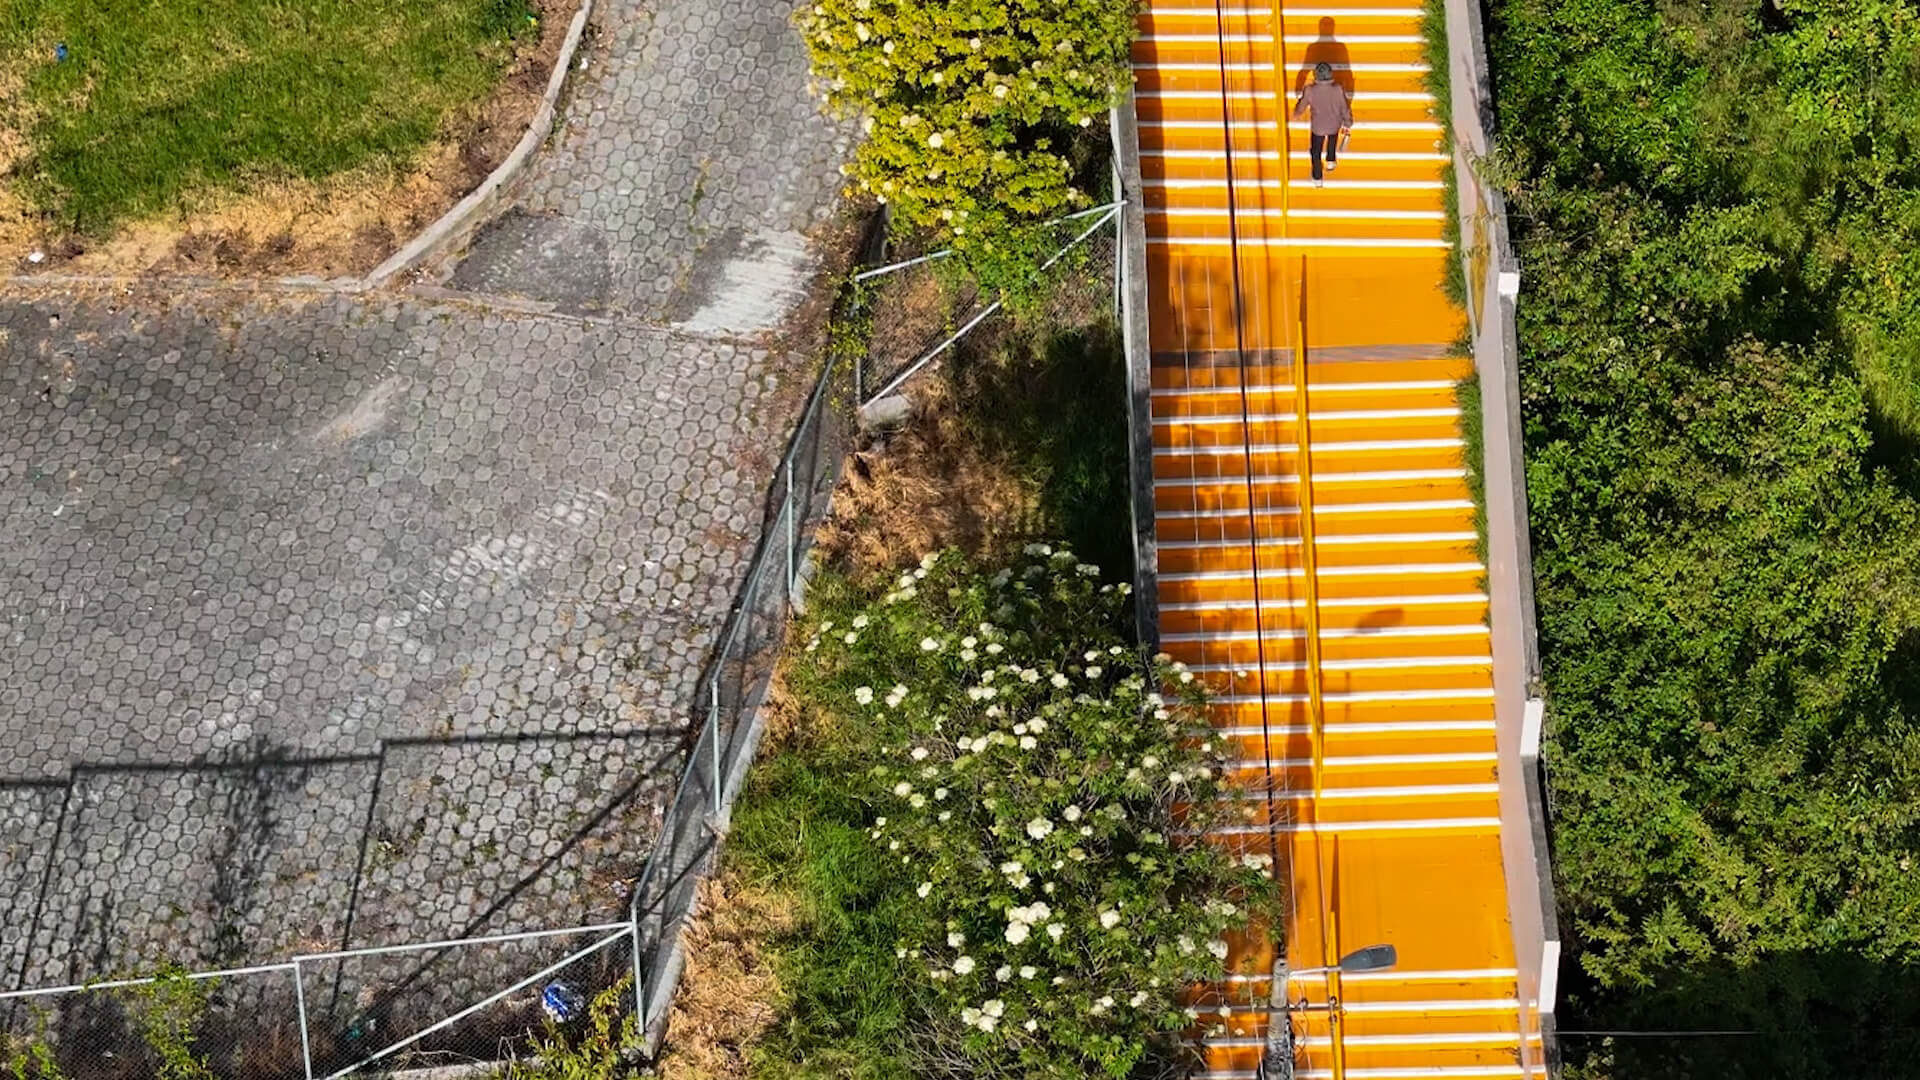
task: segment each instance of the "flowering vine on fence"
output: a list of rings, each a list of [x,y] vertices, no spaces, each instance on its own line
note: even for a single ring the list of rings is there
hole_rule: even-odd
[[[1098,569],[1047,545],[1032,545],[1009,567],[989,574],[956,553],[929,556],[878,599],[825,601],[793,677],[803,694],[851,717],[868,736],[859,783],[872,812],[869,836],[913,883],[914,904],[894,953],[924,1001],[915,1047],[929,1074],[1005,1077],[1131,1076],[1175,1065],[1196,1015],[1179,1001],[1181,989],[1222,975],[1228,936],[1273,909],[1275,891],[1265,871],[1193,836],[1222,813],[1230,748],[1206,727],[1198,682],[1164,657],[1147,667],[1123,639],[1128,585],[1100,584]]]

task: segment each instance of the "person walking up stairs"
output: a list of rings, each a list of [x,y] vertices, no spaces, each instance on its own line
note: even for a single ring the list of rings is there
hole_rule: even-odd
[[[1352,125],[1353,119],[1349,94],[1335,81],[1332,65],[1321,61],[1314,67],[1314,82],[1306,87],[1292,113],[1295,118],[1310,113],[1310,145],[1311,178],[1317,188],[1324,185],[1323,159],[1324,155],[1324,171],[1336,170],[1340,142]]]

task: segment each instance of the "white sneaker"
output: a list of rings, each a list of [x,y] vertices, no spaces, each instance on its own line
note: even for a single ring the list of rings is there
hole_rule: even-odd
[[[1314,179],[1313,184],[1315,188],[1324,188],[1324,181],[1321,179]]]
[[[1330,159],[1325,162],[1325,170],[1329,172],[1337,170],[1337,162]]]

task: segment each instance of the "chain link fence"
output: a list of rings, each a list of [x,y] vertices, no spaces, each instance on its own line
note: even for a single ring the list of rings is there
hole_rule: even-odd
[[[0,1074],[23,1080],[140,1080],[161,1075],[176,1080],[281,1080],[385,1074],[446,1065],[509,1061],[532,1055],[548,1023],[583,1019],[596,1004],[623,1017],[632,1014],[630,924],[599,926],[303,955],[279,963],[207,972],[182,972],[5,993],[0,999]]]
[[[827,515],[843,463],[859,437],[858,408],[899,390],[1003,309],[942,252],[911,254],[887,265],[886,222],[876,217],[862,246],[861,267],[836,303],[830,347],[769,488],[761,536],[700,685],[698,734],[687,748],[678,788],[644,868],[631,890],[626,922],[395,946],[301,954],[280,962],[214,971],[176,972],[0,993],[0,1075],[18,1080],[315,1080],[489,1063],[490,1075],[519,1076],[517,1064],[556,1053],[550,1032],[558,1022],[597,1052],[652,1056],[658,1049],[684,960],[681,936],[758,746],[759,708],[781,653],[790,617],[801,607],[813,534]],[[1030,317],[1081,325],[1116,300],[1117,204],[1062,219],[1063,246],[1047,263],[1049,284]],[[595,1014],[615,1016],[613,1035],[594,1041]]]

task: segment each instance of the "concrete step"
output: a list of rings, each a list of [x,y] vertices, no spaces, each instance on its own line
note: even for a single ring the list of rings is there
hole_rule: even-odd
[[[1136,91],[1149,93],[1173,90],[1251,91],[1272,94],[1278,86],[1290,91],[1298,73],[1291,62],[1281,81],[1276,82],[1272,60],[1231,59],[1223,65],[1215,58],[1184,61],[1164,61],[1134,64]],[[1411,58],[1393,61],[1358,61],[1335,68],[1343,85],[1350,83],[1356,101],[1364,93],[1426,93],[1426,63]],[[1300,52],[1289,47],[1290,56],[1298,57]]]
[[[1328,662],[1394,659],[1409,656],[1486,656],[1490,650],[1489,630],[1483,623],[1452,626],[1381,626],[1355,630],[1322,629],[1319,636],[1320,656]],[[1192,634],[1162,634],[1162,649],[1177,660],[1194,666],[1223,664],[1242,669],[1262,663],[1295,663],[1307,658],[1305,634],[1270,631],[1258,638],[1251,630],[1229,632],[1210,630]]]
[[[1480,622],[1486,615],[1486,596],[1478,590],[1451,594],[1410,593],[1342,598],[1322,597],[1318,604],[1319,623],[1324,631],[1386,626],[1451,626]],[[1179,599],[1165,597],[1161,605],[1163,633],[1230,632],[1255,629],[1256,607],[1250,599]],[[1265,597],[1259,606],[1258,617],[1266,631],[1298,631],[1304,628],[1305,600],[1298,598]]]
[[[1283,216],[1278,210],[1266,213],[1238,211],[1230,213],[1227,208],[1184,208],[1148,210],[1146,214],[1147,234],[1155,242],[1188,242],[1222,244],[1234,239],[1260,239],[1269,244],[1282,236],[1292,240],[1315,239],[1319,240],[1352,239],[1420,241],[1424,246],[1443,245],[1444,224],[1436,211],[1390,212],[1351,207],[1292,211]]]
[[[1410,685],[1437,688],[1491,688],[1491,657],[1466,655],[1409,656],[1334,660],[1322,657],[1320,685],[1326,693],[1397,690]],[[1305,660],[1282,660],[1270,657],[1265,663],[1244,664],[1227,661],[1192,666],[1194,671],[1213,694],[1250,697],[1259,693],[1298,695],[1309,689]]]
[[[1152,415],[1157,419],[1216,416],[1237,417],[1244,413],[1263,414],[1294,412],[1297,396],[1290,369],[1272,371],[1277,381],[1239,385],[1238,380],[1227,386],[1204,385],[1157,390],[1151,395]],[[1309,382],[1308,395],[1310,407],[1335,411],[1378,406],[1383,402],[1397,408],[1440,408],[1457,406],[1457,381],[1446,378],[1346,383]]]
[[[1419,563],[1478,562],[1478,536],[1473,530],[1426,532],[1401,530],[1371,534],[1315,535],[1314,555],[1318,566],[1332,568]],[[1264,571],[1303,565],[1303,543],[1299,536],[1263,539],[1259,542],[1206,540],[1162,541],[1158,548],[1158,570],[1163,574],[1227,570],[1247,571],[1257,566]]]
[[[1404,735],[1417,741],[1439,735],[1492,735],[1492,696],[1486,689],[1402,687],[1386,692],[1327,692],[1322,695],[1320,731],[1329,736],[1336,731],[1358,740],[1355,745],[1374,749],[1398,747],[1391,739]],[[1206,714],[1209,725],[1224,737],[1240,740],[1267,740],[1258,757],[1275,756],[1282,741],[1296,734],[1310,735],[1315,729],[1307,694],[1303,692],[1218,696],[1207,703]]]
[[[1217,123],[1224,119],[1272,124],[1280,117],[1289,116],[1298,99],[1289,86],[1283,98],[1269,86],[1262,90],[1215,86],[1203,89],[1136,90],[1135,97],[1136,117],[1143,122],[1170,120],[1207,120]],[[1358,89],[1349,101],[1357,123],[1363,125],[1371,123],[1436,121],[1436,102],[1424,88],[1400,91]]]
[[[1460,724],[1443,727],[1437,721],[1415,729],[1410,721],[1399,724],[1325,726],[1321,754],[1329,776],[1346,769],[1363,771],[1391,769],[1398,760],[1412,762],[1408,769],[1429,769],[1437,759],[1477,759],[1496,752],[1494,731]],[[1266,762],[1312,762],[1314,748],[1311,730],[1297,730],[1291,719],[1284,724],[1268,723],[1263,727],[1257,721],[1247,729],[1252,734],[1228,735],[1242,756],[1231,772],[1236,781],[1259,787]]]
[[[1496,781],[1496,754],[1491,748],[1470,752],[1438,752],[1423,750],[1368,756],[1322,754],[1324,787],[1357,790],[1400,788],[1416,785],[1465,786],[1490,784]],[[1310,747],[1307,753],[1278,758],[1262,755],[1243,759],[1232,775],[1245,798],[1263,798],[1270,769],[1273,787],[1278,791],[1303,791],[1312,787],[1313,760]]]
[[[1433,563],[1400,563],[1318,567],[1314,576],[1320,602],[1467,593],[1482,587],[1486,576],[1486,566],[1470,560]],[[1234,601],[1254,598],[1254,572],[1248,569],[1163,573],[1157,580],[1164,596],[1171,601]],[[1258,575],[1259,597],[1263,603],[1292,603],[1305,598],[1307,577],[1301,566],[1262,567]]]
[[[1459,467],[1463,462],[1464,441],[1455,437],[1415,439],[1375,440],[1343,442],[1315,441],[1311,464],[1317,474],[1398,469],[1429,469]],[[1204,477],[1239,478],[1249,475],[1283,475],[1298,471],[1299,449],[1291,443],[1237,447],[1226,446],[1157,448],[1154,457],[1154,476],[1169,479],[1196,479]]]
[[[1141,152],[1142,178],[1157,180],[1220,179],[1224,185],[1231,161],[1235,181],[1287,177],[1311,181],[1311,166],[1308,148],[1296,142],[1284,165],[1279,148],[1235,149],[1231,155],[1221,146],[1192,149],[1159,149],[1143,146]],[[1338,189],[1342,182],[1355,184],[1354,194],[1365,195],[1367,181],[1436,181],[1450,164],[1448,156],[1429,149],[1398,151],[1355,148],[1340,157],[1336,171],[1325,178],[1325,186],[1314,190]]]
[[[1219,63],[1223,57],[1229,63],[1273,63],[1283,54],[1269,27],[1257,27],[1242,19],[1238,25],[1209,26],[1197,20],[1174,20],[1148,13],[1142,16],[1143,31],[1130,48],[1134,64]],[[1296,95],[1314,79],[1314,64],[1324,61],[1334,66],[1336,81],[1347,87],[1343,74],[1358,75],[1374,65],[1386,63],[1424,64],[1425,48],[1415,26],[1382,19],[1382,25],[1332,40],[1289,35],[1285,48],[1288,86]]]
[[[1318,536],[1364,533],[1398,529],[1455,530],[1475,528],[1475,507],[1471,500],[1463,495],[1445,498],[1424,498],[1407,500],[1317,504],[1314,513]],[[1290,504],[1283,506],[1257,506],[1251,513],[1244,507],[1227,509],[1168,509],[1157,514],[1157,535],[1162,541],[1243,540],[1258,534],[1263,540],[1299,534],[1298,507]]]
[[[1316,353],[1309,352],[1308,377],[1310,392],[1340,392],[1341,387],[1395,385],[1407,382],[1454,382],[1472,373],[1472,358],[1443,355],[1444,347],[1428,346],[1436,354],[1411,359],[1385,351],[1376,358],[1353,358],[1339,362],[1322,362]],[[1222,353],[1217,362],[1176,364],[1156,358],[1150,373],[1154,391],[1238,388],[1244,382],[1248,387],[1292,385],[1293,368],[1283,352],[1279,359],[1250,355],[1243,364],[1238,356]]]
[[[1143,153],[1162,150],[1225,149],[1230,147],[1236,154],[1289,148],[1303,150],[1310,149],[1311,126],[1304,120],[1291,120],[1284,131],[1269,120],[1223,122],[1217,115],[1204,118],[1141,122],[1140,145]],[[1446,149],[1439,126],[1429,119],[1355,123],[1345,149],[1352,152],[1383,151],[1441,153]]]
[[[1460,438],[1460,409],[1456,404],[1382,405],[1367,407],[1357,402],[1317,402],[1309,391],[1309,426],[1313,444]],[[1254,445],[1273,446],[1297,443],[1297,415],[1291,402],[1281,402],[1273,411],[1158,417],[1152,419],[1153,444],[1157,448],[1195,450],[1213,447]]]
[[[1393,6],[1331,7],[1314,9],[1288,8],[1282,12],[1282,24],[1287,40],[1309,43],[1326,36],[1342,42],[1378,34],[1418,34],[1424,13],[1419,6],[1402,3]],[[1204,33],[1212,30],[1233,34],[1273,34],[1274,25],[1272,6],[1208,5],[1188,1],[1181,4],[1144,5],[1136,19],[1141,33]]]
[[[1312,480],[1316,512],[1323,506],[1463,499],[1469,496],[1464,468],[1446,468],[1339,473],[1320,472]],[[1271,474],[1246,478],[1185,480],[1157,478],[1154,484],[1155,511],[1190,513],[1248,511],[1258,513],[1300,504],[1300,478],[1290,474]]]

